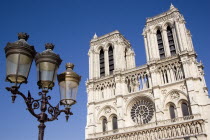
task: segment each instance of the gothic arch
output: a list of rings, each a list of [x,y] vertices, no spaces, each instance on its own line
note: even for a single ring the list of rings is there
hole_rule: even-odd
[[[162,26],[160,25],[158,25],[153,28],[153,33],[156,34],[158,29],[159,30],[162,32]]]
[[[104,50],[108,50],[110,46],[111,46],[114,51],[114,43],[112,42],[107,42],[104,46]]]
[[[184,103],[189,104],[189,102],[185,99],[180,99],[178,102],[177,106],[181,108],[181,104]]]
[[[99,110],[98,114],[97,115],[98,121],[97,119],[98,123],[100,123],[100,119],[103,115],[104,116],[108,119],[111,113],[112,116],[112,114],[116,114],[117,112],[116,108],[114,108],[114,107],[110,105],[107,105],[105,106]]]
[[[169,20],[170,21],[167,21],[162,24],[162,28],[163,30],[167,30],[168,25],[170,28],[173,28],[174,26],[173,22]]]
[[[99,121],[102,121],[105,117],[107,120],[106,116],[101,116],[99,119]]]
[[[99,127],[102,127],[100,128],[102,132],[106,132],[108,130],[107,125],[108,121],[106,116],[101,116],[99,119],[99,123],[98,121]],[[104,119],[105,121],[107,123],[104,123]]]
[[[179,118],[180,114],[180,109],[179,102],[185,100],[187,101],[187,97],[186,93],[183,92],[177,89],[173,89],[169,91],[165,96],[163,100],[163,104],[162,108],[165,110],[163,110],[166,118],[170,118],[169,109],[169,105],[171,105],[171,104],[175,106],[176,110],[175,111],[176,117],[178,116]]]
[[[169,106],[172,105],[176,107],[177,108],[176,104],[172,101],[169,102],[164,106],[168,109]]]
[[[101,49],[105,50],[104,49],[104,46],[100,45],[101,46],[97,46],[95,49],[95,51],[98,55],[99,54]]]
[[[110,116],[109,114],[108,121],[112,121],[113,116],[114,117],[117,117],[116,113],[112,113]]]
[[[168,102],[165,106],[165,111],[166,115],[165,113],[166,116],[165,117],[169,119],[172,119],[171,116],[171,112],[172,114],[171,109],[171,105],[174,109],[173,110],[174,114],[173,112],[174,115],[172,116],[174,116],[173,119],[175,118],[178,116],[177,105],[177,104],[172,101]]]

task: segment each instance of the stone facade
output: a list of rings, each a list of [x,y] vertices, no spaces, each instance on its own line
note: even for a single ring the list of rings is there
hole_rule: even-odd
[[[89,79],[86,83],[88,98],[88,109],[86,131],[86,140],[155,140],[162,139],[167,140],[171,139],[176,140],[210,140],[210,116],[208,112],[210,109],[210,102],[204,76],[203,65],[197,61],[190,33],[185,26],[185,22],[184,18],[177,9],[172,4],[170,9],[166,12],[146,20],[146,25],[143,31],[146,52],[147,64],[139,67],[135,66],[135,54],[129,42],[117,31],[112,32],[98,38],[96,33],[90,43],[90,49],[88,53],[89,57]],[[112,71],[111,67],[115,69]]]

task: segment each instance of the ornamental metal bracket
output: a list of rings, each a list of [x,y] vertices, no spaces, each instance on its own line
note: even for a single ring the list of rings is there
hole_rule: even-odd
[[[37,119],[40,123],[38,127],[39,129],[39,140],[43,140],[44,132],[45,127],[46,127],[44,123],[50,121],[58,120],[58,117],[62,112],[66,114],[66,121],[68,121],[70,115],[74,115],[73,114],[70,110],[70,108],[66,108],[61,110],[59,109],[59,105],[58,103],[55,107],[50,104],[49,101],[51,98],[51,96],[46,96],[48,92],[47,90],[43,90],[43,91],[38,93],[39,97],[40,96],[42,97],[39,99],[34,99],[31,95],[30,91],[28,91],[28,96],[26,96],[21,92],[19,91],[19,87],[14,86],[12,87],[6,87],[6,88],[12,95],[12,103],[14,103],[17,96],[18,95],[20,95],[24,100],[26,104],[27,108],[27,109],[33,116],[37,118]],[[35,110],[38,110],[36,109],[40,109],[40,113],[39,114],[35,113]]]

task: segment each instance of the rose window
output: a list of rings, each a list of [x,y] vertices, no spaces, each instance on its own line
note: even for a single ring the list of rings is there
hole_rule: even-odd
[[[138,101],[132,106],[131,111],[131,117],[134,122],[140,124],[145,124],[149,122],[152,118],[154,114],[154,106],[152,102],[150,101],[145,100],[141,100],[139,101]]]

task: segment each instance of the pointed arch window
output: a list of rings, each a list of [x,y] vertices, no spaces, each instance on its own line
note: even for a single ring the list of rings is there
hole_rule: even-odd
[[[182,111],[183,116],[189,116],[190,115],[188,105],[186,103],[182,103],[181,105]]]
[[[113,130],[119,129],[118,128],[117,116],[114,116],[112,119],[112,124]]]
[[[156,32],[158,46],[159,51],[160,59],[165,58],[165,53],[163,44],[162,35],[160,31],[161,30],[157,30],[157,34]]]
[[[112,74],[114,69],[114,61],[113,52],[113,48],[114,47],[110,46],[108,51],[109,59],[109,73]]]
[[[100,51],[100,57],[99,55],[100,59],[99,57],[100,61],[100,76],[104,76],[105,74],[105,67],[104,56],[104,52],[102,48]]]
[[[103,118],[102,122],[102,126],[103,132],[106,132],[107,130],[107,119],[105,118]]]
[[[174,42],[173,34],[172,30],[170,26],[168,26],[167,29],[167,33],[169,46],[171,55],[172,56],[176,54],[176,50]]]
[[[176,117],[175,114],[175,106],[174,105],[170,105],[169,108],[170,115],[171,119],[174,119]]]

